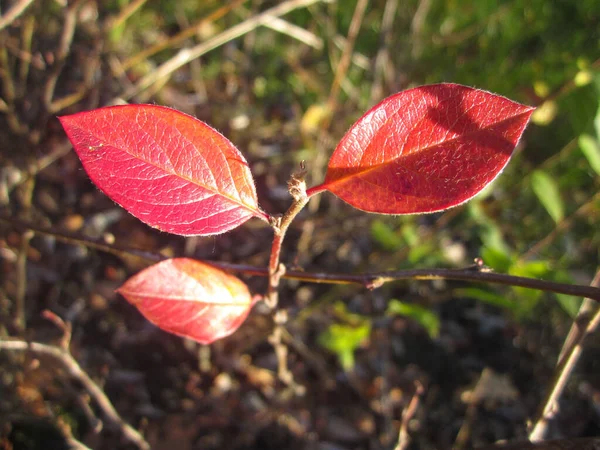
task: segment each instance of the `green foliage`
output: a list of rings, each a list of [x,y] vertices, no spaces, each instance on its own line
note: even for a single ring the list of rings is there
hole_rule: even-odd
[[[333,323],[323,332],[319,335],[317,343],[337,356],[342,367],[346,372],[353,369],[355,360],[354,353],[358,348],[366,343],[371,333],[371,323],[369,319],[359,315],[348,312],[344,304],[338,301],[333,309],[344,323]]]
[[[600,175],[600,145],[598,141],[588,134],[582,134],[579,138],[578,143],[581,150],[583,154],[586,158],[591,168],[595,171],[597,175]]]
[[[381,220],[374,220],[371,224],[371,237],[382,249],[389,251],[394,251],[402,247],[403,243],[402,239],[388,224]]]
[[[564,311],[573,319],[577,316],[583,299],[579,297],[577,297],[561,294],[556,294],[555,292],[554,296]],[[565,271],[555,271],[553,274],[553,280],[557,282],[569,283],[573,283],[574,281],[570,275]]]
[[[560,195],[559,188],[554,179],[545,172],[540,170],[538,170],[532,173],[531,180],[533,191],[548,213],[557,224],[564,218],[564,206]]]
[[[594,20],[597,3],[593,0],[578,2],[548,2],[544,0],[515,0],[510,2],[449,0],[442,2],[433,2],[423,28],[421,39],[430,45],[424,44],[419,64],[427,74],[426,81],[450,79],[472,85],[486,85],[490,90],[506,93],[515,93],[521,87],[533,84],[534,80],[545,80],[552,89],[564,82],[565,73],[575,73],[580,56],[595,60],[600,49],[600,31]]]
[[[432,312],[428,309],[418,305],[401,302],[400,300],[392,299],[389,303],[386,311],[386,315],[398,315],[410,318],[419,323],[427,332],[431,338],[435,338],[439,335],[440,327],[440,321],[437,315]]]
[[[469,298],[509,310],[516,313],[515,304],[507,298],[507,296],[499,294],[488,289],[471,287],[465,288],[456,289],[454,292],[456,296],[464,298]]]

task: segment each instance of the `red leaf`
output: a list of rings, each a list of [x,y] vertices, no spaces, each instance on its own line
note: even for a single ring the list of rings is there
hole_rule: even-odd
[[[91,179],[107,195],[136,217],[149,225],[164,231],[182,235],[206,235],[223,233],[236,227],[255,215],[267,221],[269,217],[259,209],[253,179],[246,160],[230,141],[201,121],[172,109],[151,105],[129,105],[103,108],[59,118],[66,132]]]
[[[479,192],[495,178],[507,164],[521,136],[534,109],[487,92],[455,84],[438,84],[411,89],[389,97],[368,111],[344,136],[330,159],[324,183],[308,190],[308,196],[327,189],[349,204],[364,211],[387,214],[403,214],[428,213],[443,210],[465,202]]]
[[[209,344],[234,332],[244,321],[253,305],[253,301],[246,285],[238,278],[210,265],[188,258],[176,258],[163,261],[140,272],[128,280],[118,291],[122,295],[142,313],[149,321],[165,331],[189,338],[204,344]]]

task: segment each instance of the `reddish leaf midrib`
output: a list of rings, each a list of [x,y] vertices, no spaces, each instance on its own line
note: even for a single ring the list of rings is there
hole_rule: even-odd
[[[88,130],[83,130],[80,126],[78,128],[101,142],[106,142],[106,144],[143,162],[146,164],[151,165],[172,176],[175,176],[190,183],[198,186],[214,194],[222,197],[243,208],[252,213],[253,216],[258,217],[262,217],[264,213],[257,206],[256,209],[252,209],[247,205],[223,193],[218,191],[211,187],[206,186],[193,180],[174,172],[170,172],[163,167],[143,159],[123,149],[112,143],[109,143],[98,137]],[[229,158],[225,157],[227,161]],[[214,175],[211,169],[211,173]]]
[[[347,182],[348,179],[357,177],[379,169],[383,166],[393,163],[402,158],[402,155],[375,166],[366,166],[363,170],[359,170],[353,173],[329,182],[326,181],[321,184],[307,190],[307,195],[311,196],[323,190],[329,190],[329,187]],[[453,142],[455,140],[460,139],[478,132],[498,125],[509,120],[512,120],[524,115],[529,115],[533,112],[534,108],[530,106],[530,109],[506,118],[500,121],[494,123],[484,128],[481,128],[473,132],[462,134],[459,136],[431,145],[419,149],[419,152],[432,149],[442,144]]]

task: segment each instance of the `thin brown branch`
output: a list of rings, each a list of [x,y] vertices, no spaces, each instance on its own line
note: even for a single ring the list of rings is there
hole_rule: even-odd
[[[498,284],[521,287],[582,297],[587,297],[600,303],[600,288],[589,286],[568,284],[490,272],[474,266],[460,269],[435,268],[431,269],[414,269],[356,274],[309,272],[294,270],[287,270],[282,278],[322,284],[352,284],[361,285],[371,289],[377,288],[388,282],[407,280],[441,280],[439,279]],[[12,218],[0,215],[1,221],[21,230],[29,229],[40,234],[53,237],[64,242],[76,245],[82,245],[112,254],[122,258],[134,257],[152,264],[167,258],[158,253],[107,243],[101,239],[94,239],[39,226]],[[235,264],[217,261],[203,261],[223,270],[257,276],[268,276],[270,272],[266,268],[240,264]]]
[[[481,447],[477,447],[476,450],[597,450],[600,443],[600,438],[583,438],[579,439],[561,439],[541,442],[539,443],[530,443],[528,442],[503,445],[496,445]]]
[[[397,444],[393,450],[406,450],[410,444],[411,440],[409,432],[409,423],[415,415],[420,402],[420,399],[424,391],[424,389],[421,383],[417,381],[415,384],[415,391],[411,400],[405,409],[402,414],[402,419]]]
[[[303,164],[301,170],[293,174],[289,182],[289,191],[293,198],[292,204],[280,220],[273,224],[274,235],[269,263],[269,286],[266,298],[267,305],[272,309],[276,308],[278,301],[278,296],[277,291],[280,279],[285,272],[285,268],[280,267],[280,256],[282,245],[289,227],[296,216],[306,205],[309,199],[306,194],[306,183],[305,181],[306,171]]]
[[[558,414],[558,401],[582,353],[585,340],[595,331],[600,324],[600,308],[597,307],[592,319],[589,319],[590,305],[585,300],[579,313],[575,320],[561,352],[557,366],[556,373],[550,390],[539,415],[529,435],[530,442],[538,442],[544,440],[547,434],[551,420]],[[597,288],[600,283],[600,272],[599,270],[591,284]]]
[[[27,88],[27,79],[30,69],[32,58],[31,52],[36,23],[36,19],[33,15],[24,19],[21,34],[22,48],[18,50],[18,53],[27,56],[20,58],[20,63],[18,75],[19,81],[17,87],[19,97],[23,96]]]
[[[72,5],[68,7],[64,17],[64,21],[59,45],[55,55],[55,61],[45,85],[44,90],[43,98],[47,111],[52,111],[52,101],[54,96],[56,85],[64,67],[66,59],[69,54],[75,32],[77,21],[77,13],[80,5],[80,1],[75,1]]]
[[[15,83],[12,76],[12,69],[9,60],[8,51],[6,46],[0,46],[0,78],[2,81],[3,91],[2,93],[4,101],[7,105],[7,109],[11,109],[16,96]]]
[[[30,343],[18,340],[0,340],[0,350],[15,351],[30,351],[37,355],[44,355],[52,358],[62,366],[70,376],[76,379],[80,382],[102,411],[105,418],[115,429],[120,429],[123,435],[132,443],[142,450],[149,450],[150,446],[140,433],[123,420],[112,404],[110,400],[102,390],[81,367],[73,357],[67,350],[53,346],[34,342]]]
[[[11,7],[5,14],[0,17],[0,30],[1,30],[13,23],[33,2],[33,0],[20,0]]]
[[[277,309],[278,303],[278,290],[281,278],[286,272],[285,266],[279,263],[282,245],[289,227],[297,215],[306,205],[309,199],[306,194],[306,184],[305,180],[306,170],[303,162],[300,170],[292,175],[288,183],[289,192],[293,199],[292,204],[282,217],[271,220],[274,234],[270,257],[268,274],[269,282],[265,302],[273,312],[274,328],[268,339],[275,351],[278,363],[278,378],[287,386],[291,387],[297,395],[302,395],[305,391],[304,387],[297,384],[294,380],[293,375],[289,369],[287,363],[288,347],[283,341],[283,335],[288,318],[287,311]]]
[[[22,336],[25,331],[26,327],[25,300],[27,285],[27,272],[26,268],[27,262],[27,255],[29,250],[30,242],[34,235],[32,231],[28,230],[21,235],[21,244],[17,254],[16,267],[17,286],[14,310],[14,315],[13,324],[18,335]]]

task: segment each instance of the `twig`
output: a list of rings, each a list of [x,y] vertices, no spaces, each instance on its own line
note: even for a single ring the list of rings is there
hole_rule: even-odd
[[[69,446],[69,450],[91,450],[90,448],[81,442],[76,439],[72,436],[68,436],[70,437],[66,437],[66,442]]]
[[[294,393],[299,396],[303,395],[306,391],[305,387],[299,384],[295,381],[292,373],[289,369],[287,360],[288,354],[288,345],[284,342],[285,326],[288,320],[287,310],[277,309],[274,315],[274,321],[275,325],[273,330],[268,339],[270,344],[273,346],[277,358],[278,368],[277,374],[280,381],[281,381],[287,386],[293,389]]]
[[[581,438],[579,439],[562,439],[547,441],[540,443],[531,443],[527,442],[523,443],[517,443],[505,445],[496,445],[481,447],[477,447],[476,450],[597,450],[600,443],[600,438]]]
[[[429,269],[412,269],[396,271],[378,272],[371,272],[355,274],[308,272],[297,270],[286,270],[281,278],[324,284],[352,284],[361,285],[371,289],[377,288],[386,283],[404,280],[451,280],[490,283],[511,286],[515,286],[588,298],[600,303],[600,288],[589,286],[567,284],[491,272],[484,269],[471,266],[460,269],[435,268]],[[167,258],[163,255],[157,253],[114,244],[108,244],[101,239],[95,239],[75,234],[37,226],[33,224],[10,217],[0,215],[1,221],[21,230],[30,229],[36,233],[48,236],[73,245],[83,245],[124,258],[133,257],[153,264]],[[268,276],[270,272],[266,268],[247,265],[205,260],[204,262],[227,271],[257,276]]]
[[[121,25],[139,9],[145,4],[147,0],[134,0],[123,8],[118,15],[106,22],[105,27],[105,32],[110,32]]]
[[[274,234],[270,257],[268,274],[269,282],[265,302],[274,312],[274,328],[269,340],[275,351],[278,363],[278,376],[280,380],[293,389],[297,395],[302,395],[305,391],[303,386],[298,385],[293,379],[293,375],[289,370],[287,364],[288,347],[283,341],[283,332],[288,319],[286,310],[277,310],[278,302],[278,289],[281,277],[285,274],[285,266],[280,263],[281,248],[288,229],[294,219],[308,202],[305,179],[306,173],[304,162],[302,162],[300,171],[293,174],[288,183],[288,188],[293,200],[292,204],[283,216],[272,220]]]
[[[21,173],[21,177],[18,181],[7,186],[7,193],[10,193],[15,188],[35,178],[37,174],[48,167],[71,151],[72,147],[66,143],[57,146],[48,154],[41,157],[33,164],[28,165],[26,172]]]
[[[367,71],[372,70],[372,63],[371,59],[364,54],[357,51],[356,52],[354,48],[350,57],[350,62],[355,66],[360,69]],[[332,37],[332,42],[335,47],[343,53],[346,47],[348,40],[344,35],[337,34]]]
[[[15,84],[12,75],[12,71],[9,62],[8,52],[6,47],[2,46],[0,49],[0,77],[2,80],[3,90],[2,94],[3,94],[4,101],[7,106],[7,108],[11,108],[16,96]]]
[[[47,111],[52,111],[52,100],[54,95],[57,82],[60,75],[65,64],[66,59],[70,51],[74,35],[77,22],[77,12],[80,5],[80,1],[75,1],[72,5],[68,7],[64,17],[64,21],[59,45],[55,55],[54,65],[51,70],[44,87],[43,100]]]
[[[261,13],[237,25],[232,27],[211,39],[194,47],[181,49],[178,53],[149,74],[141,78],[133,87],[122,94],[119,98],[128,100],[151,86],[157,81],[170,76],[174,71],[212,50],[255,29],[269,21],[273,17],[278,17],[284,15],[293,10],[316,3],[323,0],[288,0]]]
[[[19,340],[0,340],[0,350],[25,351],[30,351],[38,355],[43,355],[48,356],[60,363],[70,376],[78,380],[84,387],[102,411],[105,418],[114,427],[121,430],[125,437],[139,448],[143,450],[150,450],[150,446],[140,433],[122,419],[106,395],[102,390],[79,365],[73,357],[67,350],[54,346],[34,342],[30,343]]]
[[[21,235],[21,244],[17,255],[16,266],[16,271],[17,285],[14,312],[14,320],[13,324],[18,335],[22,335],[25,331],[26,327],[25,299],[27,284],[27,272],[26,268],[27,262],[27,256],[29,249],[30,242],[34,235],[32,231],[29,230]]]
[[[72,326],[70,322],[65,322],[63,319],[53,312],[49,310],[45,310],[42,312],[42,316],[53,323],[62,333],[62,337],[60,341],[60,347],[64,350],[68,351],[71,343],[72,333]]]
[[[530,442],[538,442],[544,440],[548,430],[550,422],[558,414],[558,401],[576,365],[583,350],[583,346],[584,342],[589,335],[593,333],[600,324],[600,308],[597,308],[593,317],[588,323],[590,306],[584,300],[580,312],[576,318],[569,334],[562,349],[552,386],[541,411],[529,435]],[[598,271],[591,285],[597,287],[600,283],[600,271]]]
[[[27,78],[29,73],[31,62],[33,58],[31,52],[34,32],[35,30],[36,19],[33,15],[24,19],[21,34],[22,48],[17,50],[20,55],[28,55],[20,58],[19,76],[18,77],[19,81],[17,88],[19,97],[23,96],[27,88]]]
[[[72,450],[92,450],[87,446],[73,437],[71,436],[70,436],[65,439],[67,444],[69,445],[69,449]]]
[[[279,285],[280,278],[285,274],[285,270],[280,265],[280,257],[282,244],[288,229],[294,219],[297,215],[306,205],[308,201],[305,178],[306,174],[304,163],[302,163],[300,171],[293,174],[288,184],[289,191],[293,198],[292,204],[283,216],[273,224],[274,235],[269,263],[269,287],[265,301],[271,309],[275,309],[278,302],[277,290]]]
[[[14,108],[14,102],[17,96],[11,65],[9,61],[7,46],[0,45],[0,79],[2,82],[2,97],[0,100],[0,108],[6,115],[7,122],[12,131],[19,135],[25,135],[29,130],[28,126],[20,120],[20,119]]]
[[[422,384],[418,380],[415,383],[415,392],[411,400],[405,409],[402,414],[402,419],[398,438],[398,442],[394,450],[404,450],[408,448],[411,440],[408,429],[409,424],[416,412],[420,402],[420,398],[424,391]]]
[[[33,2],[33,0],[20,0],[11,7],[5,14],[0,17],[0,30],[4,29],[5,27],[9,25],[21,15]]]

